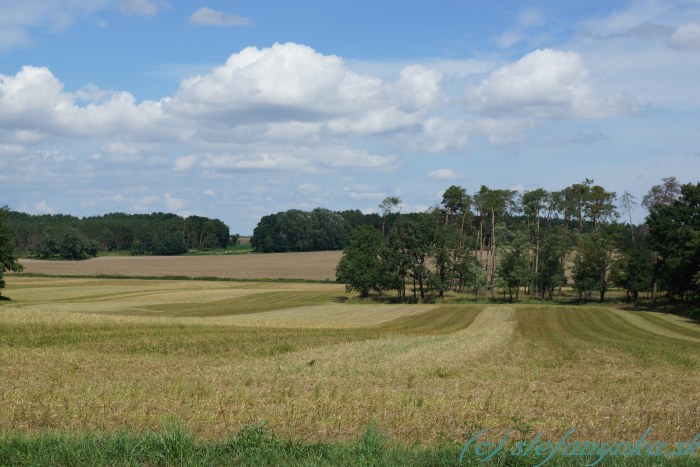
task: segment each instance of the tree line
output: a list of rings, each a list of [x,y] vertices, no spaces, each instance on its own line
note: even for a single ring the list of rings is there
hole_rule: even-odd
[[[549,300],[561,295],[563,287],[571,285],[580,300],[603,299],[611,286],[625,289],[629,300],[637,301],[642,293],[655,302],[659,289],[676,299],[696,300],[700,295],[700,184],[680,185],[675,178],[668,178],[652,188],[641,202],[649,213],[643,225],[635,226],[631,221],[631,214],[637,202],[629,192],[619,196],[588,179],[558,191],[533,190],[522,193],[482,186],[478,192],[469,195],[464,188],[453,185],[444,192],[441,204],[426,212],[407,216],[398,214],[399,198],[386,198],[379,207],[382,214],[379,225],[360,225],[350,232],[336,272],[337,280],[346,284],[348,291],[357,291],[362,296],[393,291],[399,300],[417,301],[436,296],[441,297],[448,291],[471,292],[478,299],[519,299],[521,294]]]
[[[346,246],[348,234],[356,227],[362,225],[368,225],[378,228],[381,224],[382,220],[378,214],[363,214],[358,210],[351,210],[336,212],[321,208],[317,208],[310,212],[294,209],[264,216],[255,227],[251,241],[251,245],[255,251],[266,253],[277,252],[290,252],[340,250]]]
[[[168,213],[136,214],[112,213],[100,216],[79,218],[74,216],[58,214],[34,215],[13,211],[6,211],[8,233],[14,240],[16,249],[25,254],[45,259],[57,257],[74,260],[97,255],[98,252],[127,251],[135,255],[175,255],[185,253],[191,249],[203,250],[214,248],[226,248],[232,240],[228,226],[218,219],[196,216],[184,217]]]

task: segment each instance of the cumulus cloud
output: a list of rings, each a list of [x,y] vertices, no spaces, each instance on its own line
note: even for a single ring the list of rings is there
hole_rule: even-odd
[[[136,104],[134,96],[127,92],[101,93],[101,97],[105,95],[109,97],[79,105],[75,94],[65,92],[62,83],[45,67],[25,66],[13,76],[0,75],[0,123],[7,129],[70,136],[100,135],[137,131],[156,122],[162,115],[159,103],[148,101]],[[87,97],[84,92],[79,98],[83,101]]]
[[[408,65],[400,73],[399,80],[393,85],[392,90],[397,97],[402,107],[409,111],[415,111],[428,109],[437,105],[442,98],[441,82],[444,76],[439,71],[420,65]]]
[[[176,96],[168,104],[169,110],[176,114],[224,119],[232,123],[247,121],[271,122],[278,121],[312,121],[335,115],[341,115],[367,108],[374,108],[382,91],[382,83],[379,79],[351,72],[345,67],[341,58],[333,55],[323,55],[306,46],[287,42],[262,49],[250,47],[230,56],[225,65],[213,69],[211,73],[185,80]]]
[[[440,169],[428,172],[426,178],[432,180],[446,181],[455,180],[461,178],[462,174],[448,168],[449,169]]]
[[[669,44],[680,49],[695,50],[700,50],[700,23],[687,23],[676,28],[669,38]]]
[[[479,85],[467,88],[467,101],[471,110],[494,115],[516,115],[541,118],[598,118],[627,113],[634,113],[638,110],[633,98],[622,93],[605,97],[598,96],[595,92],[590,74],[579,53],[542,49],[527,54],[516,63],[503,66],[495,71]]]
[[[195,12],[190,17],[190,23],[198,25],[229,26],[246,26],[250,24],[251,20],[236,14],[225,14],[224,12],[212,9],[207,7],[203,7]]]

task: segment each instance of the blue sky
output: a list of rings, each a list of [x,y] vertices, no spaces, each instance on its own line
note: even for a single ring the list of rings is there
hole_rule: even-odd
[[[263,214],[294,208],[374,209],[387,194],[401,197],[404,211],[424,210],[438,203],[445,188],[454,183],[475,192],[482,185],[523,190],[540,187],[555,190],[589,178],[618,193],[628,190],[639,199],[663,177],[675,176],[682,182],[700,181],[700,4],[699,0],[641,1],[456,2],[380,1],[337,2],[108,0],[0,1],[0,204],[31,213],[66,213],[83,216],[115,212],[171,212],[219,217],[236,232],[248,235]]]

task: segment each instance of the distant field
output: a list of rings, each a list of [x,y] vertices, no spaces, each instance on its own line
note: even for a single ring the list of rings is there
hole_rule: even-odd
[[[570,428],[578,428],[574,439],[635,440],[648,428],[654,428],[653,439],[668,441],[691,440],[700,430],[700,325],[675,316],[594,306],[522,305],[397,305],[363,304],[346,300],[342,284],[245,283],[149,280],[9,277],[6,292],[13,300],[0,305],[0,433],[71,432],[160,429],[174,419],[193,430],[196,437],[223,439],[237,433],[241,426],[265,420],[274,433],[285,438],[344,442],[356,439],[372,421],[386,434],[401,443],[437,446],[441,439],[458,443],[483,426],[500,435],[508,428],[523,438],[541,432],[545,438],[556,439]]]
[[[335,268],[342,255],[342,251],[325,251],[327,252],[278,253],[251,255],[173,256],[169,257],[135,256],[100,257],[82,261],[48,261],[22,258],[21,262],[25,267],[25,272],[58,275],[111,275],[134,276],[167,276],[212,277],[250,279],[268,278],[326,280],[335,280]]]

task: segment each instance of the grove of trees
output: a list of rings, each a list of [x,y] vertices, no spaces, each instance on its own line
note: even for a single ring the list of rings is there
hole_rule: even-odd
[[[700,184],[679,185],[675,178],[666,178],[662,184],[653,187],[643,201],[649,213],[645,224],[638,226],[617,220],[624,214],[629,218],[636,201],[628,192],[619,197],[588,179],[558,191],[532,190],[520,194],[512,190],[482,188],[472,195],[462,187],[452,186],[445,191],[440,205],[424,213],[387,217],[401,200],[388,198],[379,206],[384,215],[375,226],[361,226],[352,231],[337,270],[337,280],[346,284],[347,289],[366,297],[372,290],[379,293],[394,291],[398,300],[417,301],[444,295],[445,291],[470,292],[477,298],[518,300],[521,294],[542,299],[551,299],[562,294],[562,287],[571,286],[580,300],[603,300],[611,286],[625,289],[628,300],[637,301],[642,293],[655,300],[660,289],[675,299],[690,300],[700,298]]]
[[[164,213],[140,214],[111,213],[101,216],[80,218],[67,215],[32,215],[20,212],[8,211],[7,216],[7,227],[10,236],[14,238],[17,250],[45,259],[56,257],[74,260],[96,255],[100,251],[127,251],[136,255],[175,255],[184,253],[191,249],[201,250],[227,247],[231,239],[228,227],[221,220],[197,216],[182,217],[174,214]]]
[[[359,210],[336,212],[321,208],[317,208],[309,212],[294,209],[264,216],[254,229],[251,245],[256,251],[265,253],[276,252],[289,252],[339,250],[345,248],[349,232],[361,225],[370,225],[377,228],[381,225],[382,219],[376,214],[363,215]]]

